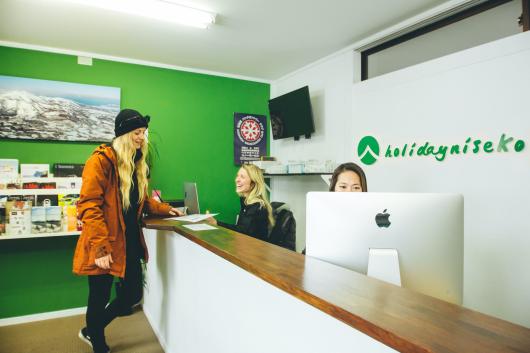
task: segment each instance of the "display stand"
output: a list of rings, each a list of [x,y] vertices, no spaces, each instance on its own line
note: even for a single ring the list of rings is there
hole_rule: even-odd
[[[36,182],[54,182],[58,184],[69,187],[65,187],[52,189],[0,189],[0,195],[4,196],[29,195],[56,195],[63,194],[68,195],[72,194],[76,195],[80,195],[80,187],[83,179],[79,177],[50,177],[48,178],[17,178],[17,183]],[[65,231],[49,233],[46,232],[42,233],[32,233],[13,235],[0,234],[0,240],[25,239],[48,237],[77,236],[82,232],[75,230],[71,231]]]
[[[401,286],[399,261],[397,249],[371,249],[369,251],[368,265],[367,276],[375,278],[393,284]]]
[[[264,178],[280,177],[305,176],[320,176],[325,183],[329,186],[330,184],[331,177],[333,173],[329,172],[331,173],[294,173],[274,174],[263,173]],[[266,184],[266,188],[270,193],[270,187]]]
[[[48,233],[36,233],[17,235],[0,235],[0,241],[3,240],[24,239],[30,239],[46,237],[53,237],[74,236],[79,235],[82,233],[79,231],[64,231],[66,232]]]

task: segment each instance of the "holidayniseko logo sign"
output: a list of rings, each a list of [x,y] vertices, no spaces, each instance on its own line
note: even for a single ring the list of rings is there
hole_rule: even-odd
[[[448,156],[455,157],[470,154],[476,154],[483,153],[487,154],[500,153],[521,152],[525,146],[525,142],[521,139],[516,139],[503,133],[496,141],[476,139],[469,137],[461,143],[449,145],[435,145],[428,141],[421,143],[413,142],[400,145],[386,145],[386,149],[382,152],[379,141],[373,136],[364,136],[359,142],[357,148],[357,154],[362,163],[366,165],[373,165],[378,159],[385,158],[402,158],[425,157],[431,157],[440,162],[444,161]]]

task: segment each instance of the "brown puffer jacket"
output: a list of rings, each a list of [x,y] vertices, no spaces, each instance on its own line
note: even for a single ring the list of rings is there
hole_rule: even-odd
[[[73,260],[73,272],[79,275],[92,275],[109,274],[120,277],[124,277],[125,271],[125,226],[119,189],[119,179],[117,167],[117,162],[114,150],[108,145],[100,145],[86,162],[83,173],[81,193],[78,205],[78,215],[83,224],[83,230],[78,240]],[[152,199],[146,199],[139,204],[138,221],[143,211],[149,214],[168,215],[171,208],[168,204],[158,202]],[[113,262],[109,271],[96,266],[95,259],[111,253]],[[141,243],[144,248],[146,262],[148,258],[147,249],[142,231],[140,230],[140,237]]]

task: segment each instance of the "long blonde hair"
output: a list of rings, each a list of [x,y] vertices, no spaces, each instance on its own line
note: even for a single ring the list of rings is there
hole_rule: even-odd
[[[267,198],[265,183],[263,175],[261,170],[256,166],[252,164],[244,164],[240,167],[247,172],[251,181],[251,189],[248,195],[238,194],[241,196],[245,197],[245,204],[250,205],[248,204],[259,203],[261,206],[266,208],[268,215],[268,220],[271,227],[276,223],[272,214],[272,208]]]
[[[147,177],[149,167],[146,162],[146,158],[148,151],[148,144],[146,139],[141,149],[142,156],[135,164],[136,149],[133,142],[134,130],[130,132],[115,138],[112,142],[112,146],[116,154],[118,166],[119,184],[123,209],[126,210],[130,208],[130,190],[133,183],[133,174],[136,168],[136,173],[138,182],[139,202],[143,201],[146,196],[146,192],[148,184]]]

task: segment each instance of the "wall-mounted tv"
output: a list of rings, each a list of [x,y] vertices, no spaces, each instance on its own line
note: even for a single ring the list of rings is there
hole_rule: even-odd
[[[314,125],[313,115],[308,86],[299,89],[269,100],[269,108],[273,138],[273,140],[294,137],[296,141],[302,135],[309,139],[311,135],[315,130]]]

